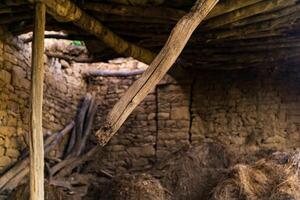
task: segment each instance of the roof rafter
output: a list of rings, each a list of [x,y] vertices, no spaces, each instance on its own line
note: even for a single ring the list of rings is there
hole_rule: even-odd
[[[75,4],[69,0],[52,0],[50,1],[46,1],[47,11],[51,15],[57,20],[63,22],[71,22],[78,26],[82,29],[95,36],[104,42],[107,46],[111,48],[118,53],[125,56],[130,56],[139,60],[146,63],[151,63],[155,56],[155,54],[148,50],[135,44],[129,42],[123,39],[114,33],[106,27],[99,21],[93,17],[89,15]],[[28,1],[32,3],[32,0]]]

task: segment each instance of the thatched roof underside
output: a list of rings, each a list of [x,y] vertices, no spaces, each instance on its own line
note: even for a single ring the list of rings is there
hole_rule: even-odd
[[[232,69],[256,66],[263,66],[285,62],[294,63],[299,59],[300,49],[300,7],[299,0],[220,0],[205,20],[194,33],[179,59],[187,66],[192,65],[199,68],[220,69]],[[87,14],[95,18],[114,33],[124,39],[157,54],[166,41],[172,29],[176,23],[193,5],[194,0],[92,0],[88,1],[80,0],[71,0]],[[97,59],[109,59],[120,55],[114,51],[89,32],[80,28],[76,23],[58,20],[50,13],[47,17],[46,30],[65,31],[65,36],[55,35],[45,35],[50,38],[60,38],[85,41],[90,52]],[[33,6],[30,1],[22,0],[4,0],[0,5],[0,25],[4,26],[16,36],[33,30]],[[64,2],[59,0],[55,2]]]

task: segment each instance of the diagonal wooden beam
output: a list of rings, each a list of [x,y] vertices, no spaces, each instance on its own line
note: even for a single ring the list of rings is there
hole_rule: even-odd
[[[139,60],[145,63],[151,63],[155,57],[154,53],[146,49],[135,44],[129,42],[123,39],[106,27],[99,21],[93,17],[89,15],[70,0],[49,0],[45,1],[47,8],[47,12],[51,14],[56,20],[63,22],[72,22],[76,25],[82,29],[95,36],[104,42],[107,46],[111,48],[116,52],[124,56],[130,56]],[[34,0],[27,0],[32,3]]]
[[[104,146],[117,131],[137,105],[141,102],[163,77],[174,63],[182,51],[194,31],[216,4],[219,0],[197,0],[194,6],[189,13],[184,16],[177,24],[171,33],[168,40],[163,48],[151,64],[139,79],[134,83],[117,103],[109,113],[105,123],[100,130],[95,133],[101,145]]]

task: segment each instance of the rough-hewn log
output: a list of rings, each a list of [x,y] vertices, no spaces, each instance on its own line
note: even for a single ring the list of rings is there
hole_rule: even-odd
[[[98,76],[109,77],[122,77],[133,76],[142,74],[145,70],[144,69],[140,69],[128,71],[116,71],[106,70],[92,69],[88,69],[84,71],[83,72],[83,76],[88,77]]]
[[[35,6],[35,16],[33,36],[32,53],[32,70],[31,81],[32,79],[31,88],[31,104],[30,143],[29,142],[30,150],[30,200],[40,200],[44,199],[44,151],[43,138],[42,117],[43,93],[44,71],[44,36],[46,17],[46,7],[43,1],[36,1]]]
[[[259,23],[259,22],[272,20],[286,16],[287,16],[293,13],[298,12],[300,11],[300,5],[298,4],[296,5],[290,6],[282,9],[280,10],[276,10],[272,12],[269,12],[261,14],[246,18],[247,19],[240,20],[229,25],[231,27],[243,26],[251,24]]]
[[[184,11],[179,10],[170,8],[156,7],[140,7],[136,6],[120,5],[105,4],[99,3],[90,3],[86,2],[80,6],[85,9],[99,12],[105,14],[113,14],[123,16],[136,17],[155,18],[169,20],[178,21],[181,17],[185,15],[186,12]]]
[[[53,52],[47,51],[44,53],[49,57],[57,58],[66,60],[67,61],[72,62],[72,61],[80,63],[92,63],[94,60],[94,58],[90,57],[82,57],[72,56],[65,54],[57,52]]]
[[[92,95],[88,93],[85,97],[85,98],[82,104],[80,111],[77,116],[76,121],[76,143],[75,143],[73,155],[77,155],[77,151],[78,152],[80,148],[83,135],[84,128],[84,124],[89,107],[92,100]]]
[[[97,131],[96,135],[101,145],[105,145],[121,126],[134,109],[146,96],[155,86],[159,82],[174,63],[185,46],[194,31],[219,0],[198,0],[195,5],[188,14],[183,17],[177,24],[173,30],[168,40],[163,48],[155,59],[140,78],[134,83],[117,103],[108,115],[105,123],[100,130]]]
[[[83,132],[83,136],[78,150],[76,153],[77,156],[79,156],[83,153],[85,146],[86,148],[86,143],[89,137],[93,126],[94,118],[95,115],[97,110],[98,104],[96,101],[95,94],[92,94],[92,98],[90,103],[89,108],[87,112],[85,122],[84,120]]]
[[[92,159],[95,154],[95,153],[99,153],[99,150],[101,150],[101,147],[99,146],[95,146],[87,152],[81,156],[79,157],[73,157],[66,159],[61,162],[57,164],[53,167],[51,168],[51,172],[54,176],[58,177],[62,177],[68,174],[69,172],[70,174],[72,170],[76,168],[80,165]],[[57,174],[58,173],[60,174]],[[58,175],[55,175],[56,174]]]
[[[85,13],[85,12],[69,0],[54,0],[50,1],[46,1],[47,6],[48,10],[53,17],[60,21],[68,22],[72,22],[84,30],[94,35],[101,40],[108,46],[114,50],[118,53],[125,56],[130,56],[135,58],[141,61],[146,63],[150,63],[154,58],[155,54],[148,50],[138,46],[123,39],[104,26],[99,21]]]
[[[0,178],[0,191],[3,191],[9,189],[11,189],[6,186],[9,185],[14,185],[9,183],[11,182],[15,182],[16,179],[20,181],[21,180],[29,173],[29,164],[30,160],[29,157],[27,157],[20,161],[13,167],[3,175]],[[45,143],[45,153],[47,153],[51,150],[53,146],[57,144],[57,141],[61,140],[66,134],[68,134],[75,124],[73,120],[70,124],[69,124],[60,132],[53,134],[46,139],[44,145]],[[27,173],[24,172],[26,171]]]
[[[262,1],[264,0],[225,0],[227,1],[223,1],[217,4],[208,15],[206,18],[207,19],[208,19],[225,14],[238,9],[249,6],[250,5],[254,4],[258,2]]]
[[[275,9],[279,9],[282,8],[296,4],[297,0],[280,0],[274,1],[267,0],[260,2],[241,9],[235,10],[231,12],[209,20],[201,27],[204,29],[209,30],[220,27],[224,25],[229,24],[248,17],[265,12],[271,11]]]
[[[102,147],[100,146],[94,146],[94,147],[79,157],[74,157],[75,159],[73,160],[71,159],[73,158],[70,158],[71,160],[67,160],[62,161],[61,170],[57,173],[56,177],[64,177],[72,173],[73,169],[74,169],[87,162],[93,159],[96,153],[98,154],[101,153]],[[71,163],[70,161],[72,160],[72,161]]]
[[[150,18],[154,18],[177,21],[187,13],[181,10],[169,8],[157,7],[142,7],[126,5],[117,5],[98,3],[90,3],[86,2],[80,6],[85,9],[99,12],[105,14],[113,14],[122,16],[139,17]],[[227,0],[217,4],[209,14],[204,20],[207,20],[214,17],[248,6],[257,3],[263,0]]]

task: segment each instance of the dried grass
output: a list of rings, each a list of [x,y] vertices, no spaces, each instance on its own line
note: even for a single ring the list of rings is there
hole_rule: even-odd
[[[226,153],[224,149],[221,145],[211,143],[207,143],[199,146],[193,147],[179,151],[157,165],[152,172],[155,176],[160,178],[162,184],[166,189],[172,193],[172,199],[182,199],[186,200],[193,199],[207,199],[210,194],[208,191],[211,191],[217,184],[219,180],[224,173],[224,169],[228,166],[228,161]]]
[[[268,158],[257,161],[254,165],[236,165],[232,170],[225,180],[220,182],[214,190],[213,200],[257,200],[261,199],[280,200],[300,200],[300,178],[298,173],[300,164],[300,152],[296,152],[291,154],[279,153],[274,154]]]
[[[49,185],[50,184],[45,183],[45,200],[75,200],[65,192],[61,188]],[[23,184],[16,188],[16,190],[12,192],[10,196],[9,195],[8,200],[26,200],[30,199],[29,184]]]
[[[166,199],[165,195],[165,191],[158,180],[148,174],[143,173],[141,174],[128,174],[115,177],[107,186],[102,192],[101,199],[114,200],[140,200],[138,199],[145,200],[162,200]]]

